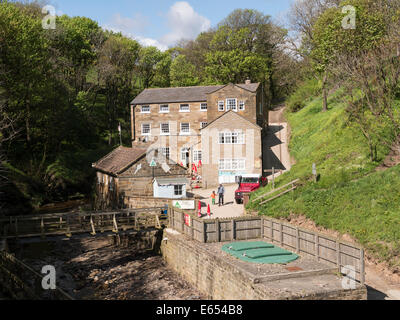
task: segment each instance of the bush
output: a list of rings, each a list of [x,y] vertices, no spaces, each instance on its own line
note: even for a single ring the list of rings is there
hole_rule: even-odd
[[[292,112],[296,112],[304,108],[309,101],[313,98],[320,94],[321,88],[319,81],[315,79],[309,79],[302,84],[289,98],[287,102],[288,109]]]

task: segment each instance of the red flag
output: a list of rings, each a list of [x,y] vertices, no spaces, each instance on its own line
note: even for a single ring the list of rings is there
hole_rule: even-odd
[[[209,217],[211,217],[211,212],[210,205],[208,205],[208,209],[207,212]]]
[[[199,169],[201,166],[202,168],[202,161],[200,160],[198,164]]]
[[[199,201],[198,216],[201,217],[202,215],[201,211],[202,205],[200,201]]]
[[[195,164],[193,164],[193,170],[197,175],[198,171],[197,168]]]

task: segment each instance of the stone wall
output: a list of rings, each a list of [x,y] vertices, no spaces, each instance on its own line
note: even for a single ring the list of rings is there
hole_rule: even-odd
[[[166,230],[163,238],[168,240],[162,242],[161,251],[165,260],[171,268],[210,299],[215,300],[315,300],[362,300],[366,299],[366,289],[364,286],[353,290],[321,290],[321,288],[316,288],[315,292],[302,295],[288,294],[288,284],[283,284],[287,288],[282,288],[282,294],[277,294],[277,289],[273,290],[264,284],[254,283],[249,276],[231,264],[224,260],[222,255],[218,256],[207,251],[204,244],[189,240],[189,238],[171,230]],[[293,279],[289,279],[289,286]]]
[[[133,209],[152,208],[163,207],[166,205],[168,205],[171,200],[169,199],[160,199],[151,197],[141,196],[130,196],[124,198],[124,202],[125,208]]]
[[[243,170],[231,170],[241,174],[262,174],[262,151],[261,128],[251,124],[245,119],[236,115],[234,112],[230,112],[211,124],[204,130],[202,135],[203,157],[203,185],[206,189],[212,187],[219,185],[219,159],[246,159],[246,168]],[[240,129],[245,135],[245,140],[243,145],[219,144],[219,132],[223,132],[227,130],[233,132]],[[235,181],[230,182],[234,183]]]

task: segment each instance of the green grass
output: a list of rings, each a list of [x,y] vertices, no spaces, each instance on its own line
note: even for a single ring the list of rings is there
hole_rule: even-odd
[[[290,145],[291,154],[297,162],[290,171],[277,180],[277,187],[297,178],[301,179],[300,187],[294,192],[286,195],[263,206],[251,202],[248,207],[275,218],[286,217],[292,214],[305,216],[313,220],[317,225],[351,235],[363,245],[371,255],[379,260],[388,262],[390,267],[400,270],[400,167],[398,166],[383,172],[374,172],[378,163],[369,161],[368,148],[361,134],[358,130],[347,125],[344,105],[340,103],[338,98],[339,92],[330,98],[330,111],[322,113],[322,100],[317,98],[297,113],[288,113],[287,117],[292,129],[292,137]],[[318,172],[321,176],[319,183],[314,183],[312,177],[312,163],[316,163]],[[389,150],[383,147],[378,150],[379,157],[383,159]],[[257,191],[253,199],[258,195],[270,191],[271,185]]]

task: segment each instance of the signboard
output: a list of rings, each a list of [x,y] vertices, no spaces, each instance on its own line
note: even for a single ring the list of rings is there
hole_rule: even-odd
[[[189,227],[191,227],[191,219],[190,215],[186,214],[185,215],[185,225]]]
[[[150,164],[150,167],[156,167],[157,165],[156,160],[153,158]]]
[[[177,209],[190,210],[195,210],[195,201],[193,200],[182,200],[180,201],[174,201],[174,207],[179,208]]]

